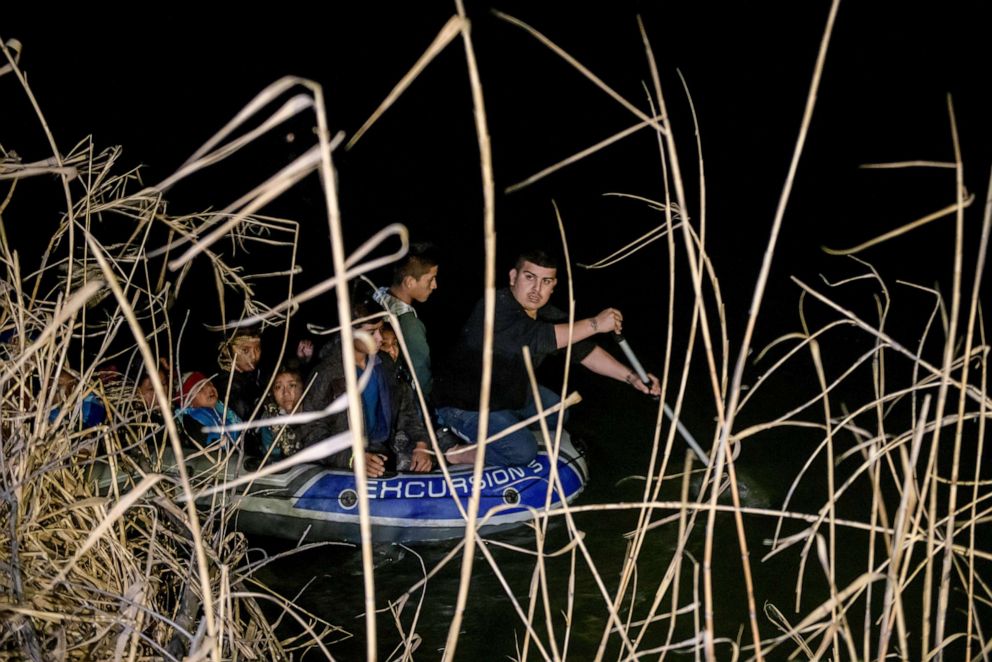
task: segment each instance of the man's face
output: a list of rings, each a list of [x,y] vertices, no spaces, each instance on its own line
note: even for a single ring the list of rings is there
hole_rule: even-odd
[[[356,328],[356,331],[365,333],[372,337],[373,343],[373,349],[370,351],[369,347],[360,339],[356,337],[354,341],[354,348],[357,353],[369,356],[375,355],[381,347],[383,340],[381,330],[384,322],[380,321],[373,323],[369,323],[363,324]]]
[[[218,402],[218,392],[211,380],[205,380],[199,385],[194,387],[196,391],[190,403],[191,407],[213,408]]]
[[[289,372],[278,374],[274,381],[272,389],[273,397],[276,403],[283,412],[291,412],[300,400],[303,390],[303,385],[298,375],[294,373]]]
[[[557,282],[555,268],[541,267],[525,260],[519,268],[511,269],[510,274],[510,289],[516,301],[529,313],[534,313],[547,304]]]
[[[239,372],[251,372],[256,368],[261,356],[261,342],[259,338],[254,338],[247,337],[237,339],[234,343],[233,348],[235,360],[235,369]]]
[[[437,278],[438,268],[436,265],[432,267],[418,279],[415,279],[411,276],[407,276],[408,280],[406,284],[413,300],[415,300],[421,303],[425,302],[437,287]]]

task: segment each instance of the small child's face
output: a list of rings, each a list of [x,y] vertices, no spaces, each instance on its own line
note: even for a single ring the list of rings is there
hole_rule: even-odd
[[[371,337],[373,344],[372,350],[366,345],[364,341],[356,337],[353,343],[356,353],[364,354],[368,356],[374,355],[382,348],[383,340],[382,331],[383,323],[380,321],[372,323],[366,323],[359,326],[354,330],[367,334]]]
[[[291,373],[281,373],[275,377],[272,389],[273,397],[280,410],[287,413],[292,411],[296,406],[302,395],[303,385],[298,375]]]
[[[67,398],[72,391],[78,385],[78,380],[73,375],[63,370],[59,375],[57,383],[57,388],[62,398]]]
[[[218,393],[211,380],[207,380],[202,382],[190,403],[191,407],[213,408],[218,402]]]
[[[399,343],[394,331],[391,329],[383,329],[381,334],[382,336],[382,341],[380,350],[389,355],[393,361],[397,361],[399,357]]]
[[[146,375],[141,381],[138,387],[138,393],[144,403],[150,408],[153,406],[155,399],[155,393],[152,378]]]
[[[148,408],[154,407],[156,396],[153,381],[151,375],[145,375],[140,382],[137,389],[139,395]],[[167,390],[169,386],[168,375],[160,369],[158,372],[158,376],[161,382]]]
[[[239,372],[251,372],[256,368],[261,356],[261,342],[259,338],[244,337],[236,340],[233,345],[233,349],[235,361],[235,369]]]

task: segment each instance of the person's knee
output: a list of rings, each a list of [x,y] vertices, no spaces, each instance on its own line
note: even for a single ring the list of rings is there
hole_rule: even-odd
[[[536,457],[538,448],[536,439],[533,434],[526,430],[522,430],[492,444],[487,455],[488,463],[512,466],[526,465]]]
[[[559,404],[560,399],[558,394],[544,386],[539,386],[539,394],[541,401],[542,409],[546,411]],[[547,415],[546,420],[549,428],[554,429],[557,425],[558,417],[560,413],[563,417],[563,419],[567,424],[568,420],[568,410],[563,410],[565,411]]]

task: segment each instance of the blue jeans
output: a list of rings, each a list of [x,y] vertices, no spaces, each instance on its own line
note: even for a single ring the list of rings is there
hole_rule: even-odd
[[[507,466],[526,465],[537,455],[537,441],[532,431],[527,428],[522,428],[486,446],[486,464]],[[438,416],[441,423],[453,429],[457,434],[473,442],[477,440],[480,416],[478,411],[464,410],[452,407],[439,407]],[[536,414],[537,410],[532,396],[528,396],[528,400],[523,408],[515,410],[498,410],[489,412],[488,421],[488,436],[492,436],[513,425]],[[555,405],[560,401],[557,394],[542,386],[538,386],[543,410]],[[557,424],[557,413],[546,418],[549,429],[553,430]]]

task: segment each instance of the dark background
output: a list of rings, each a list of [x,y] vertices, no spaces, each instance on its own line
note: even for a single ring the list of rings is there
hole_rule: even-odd
[[[696,107],[705,162],[707,239],[726,305],[732,361],[737,352],[760,264],[795,142],[829,2],[468,2],[485,95],[497,183],[498,281],[502,284],[516,245],[558,242],[552,199],[560,206],[575,263],[598,260],[662,222],[644,204],[603,195],[615,191],[661,200],[663,189],[655,137],[643,131],[516,194],[501,193],[508,186],[637,122],[634,117],[533,38],[489,13],[494,7],[534,25],[641,109],[648,109],[642,82],[651,80],[635,18],[640,12],[657,57],[695,223],[701,215],[693,124],[677,71],[684,75]],[[31,12],[7,2],[0,9],[0,38],[23,42],[21,63],[63,153],[91,133],[97,146],[123,145],[122,167],[142,165],[146,184],[163,180],[266,85],[289,73],[323,85],[331,130],[353,134],[412,65],[455,9],[451,2],[275,4],[210,16],[202,6],[146,5],[123,10],[35,3]],[[840,7],[808,140],[787,211],[754,344],[756,349],[799,325],[796,277],[814,286],[865,272],[863,264],[822,253],[821,246],[850,247],[954,202],[954,176],[951,170],[862,171],[862,163],[916,159],[953,160],[947,96],[952,95],[963,150],[965,185],[977,198],[966,214],[964,277],[972,274],[992,158],[990,84],[992,7],[988,2],[845,2]],[[445,251],[437,293],[419,309],[437,356],[481,295],[483,246],[478,150],[463,45],[456,39],[352,151],[334,153],[348,251],[389,223],[406,222],[415,238],[436,240]],[[657,406],[622,384],[581,377],[574,384],[585,398],[569,423],[574,437],[588,439],[592,480],[585,501],[638,500],[640,484],[617,481],[644,472]],[[648,368],[662,375],[669,265],[665,242],[658,242],[613,269],[576,273],[577,313],[584,317],[612,304],[624,310],[626,334]],[[896,284],[897,278],[950,291],[954,237],[951,217],[862,253],[887,282],[894,303],[886,329],[902,344],[916,347],[934,298]],[[232,160],[183,182],[168,192],[170,214],[224,207],[312,145],[312,116],[296,119]],[[817,440],[785,427],[749,440],[737,473],[756,505],[778,504]],[[317,571],[330,573],[310,597],[327,618],[359,631],[359,568],[351,549],[329,558],[322,547],[319,560],[273,571],[286,596],[296,596]],[[58,224],[65,202],[59,181],[43,176],[22,182],[2,222],[27,274]],[[300,289],[331,275],[330,252],[321,190],[314,175],[265,210],[301,222]],[[173,312],[178,322],[191,310],[182,351],[212,363],[216,341],[202,326],[220,320],[209,266],[201,257]],[[0,77],[0,145],[29,161],[50,157],[50,148],[16,79]],[[802,356],[778,372],[737,418],[737,429],[773,419],[821,390]],[[513,617],[490,575],[479,572],[467,624],[480,659],[512,646]],[[718,618],[730,638],[743,620],[737,545],[728,522],[717,544]],[[694,372],[682,420],[705,445],[713,426],[714,408],[705,371]],[[791,557],[780,555],[770,564],[755,564],[760,601],[791,605]],[[618,568],[628,551],[621,534],[632,520],[618,514],[589,527],[589,545]],[[833,379],[875,341],[862,331],[840,328],[823,351]],[[681,248],[679,254],[674,374],[686,342],[690,289]],[[877,283],[863,282],[831,293],[870,322],[876,319]],[[379,581],[381,606],[422,576],[412,556]],[[597,587],[580,579],[577,603],[593,612],[586,650],[598,644]],[[286,267],[286,251],[227,257],[251,270]],[[874,399],[868,364],[837,401],[856,404]],[[444,588],[440,589],[426,641],[441,643],[446,632]],[[861,568],[863,540],[840,544],[840,574]],[[303,308],[302,319],[329,324],[336,306],[330,295]],[[821,507],[822,478],[807,479],[811,495],[790,505],[797,512]],[[772,535],[769,519],[748,522],[753,551]],[[523,595],[534,570],[529,559],[510,573]],[[851,491],[851,517],[861,517],[868,493]],[[651,558],[665,558],[675,544],[652,538]],[[826,599],[825,589],[807,586],[803,597],[809,607]],[[814,328],[828,317],[821,306],[808,305],[808,320]],[[765,359],[744,376],[751,385],[772,360]],[[909,362],[895,357],[885,369],[909,371]],[[942,341],[937,321],[930,359]],[[274,289],[261,295],[272,304],[282,296]],[[564,306],[564,281],[553,301]],[[447,550],[425,551],[429,563]],[[348,643],[361,655],[361,636]]]
[[[562,210],[574,263],[598,260],[661,222],[661,216],[637,202],[603,196],[611,191],[663,198],[656,140],[643,131],[516,194],[502,194],[507,186],[639,121],[528,34],[492,15],[493,8],[516,16],[543,32],[633,103],[648,111],[642,83],[651,81],[635,17],[642,15],[656,55],[678,144],[693,220],[700,216],[695,147],[689,107],[676,71],[684,74],[698,114],[706,172],[708,243],[723,289],[733,342],[739,339],[798,128],[830,3],[468,2],[492,138],[497,189],[498,284],[519,244],[559,244],[551,200]],[[23,42],[22,66],[62,152],[91,133],[97,146],[123,145],[123,166],[141,165],[146,184],[165,178],[267,84],[288,73],[309,78],[323,85],[331,129],[352,135],[428,45],[455,7],[440,3],[331,3],[319,10],[295,2],[223,16],[173,4],[126,11],[81,5],[0,10],[0,37]],[[953,170],[864,171],[861,163],[912,159],[953,160],[946,96],[952,94],[962,142],[966,186],[979,196],[967,216],[967,260],[973,261],[990,162],[989,83],[991,6],[978,1],[953,3],[847,2],[840,8],[809,137],[784,223],[763,315],[764,336],[796,326],[797,289],[787,275],[818,285],[821,273],[833,279],[863,270],[845,258],[828,258],[819,247],[853,245],[954,202]],[[421,309],[435,344],[447,342],[482,291],[482,201],[471,97],[462,42],[456,39],[352,151],[335,153],[348,251],[389,222],[405,222],[416,239],[435,239],[445,251],[437,294]],[[628,333],[650,354],[662,331],[669,259],[662,241],[614,268],[575,275],[579,316],[616,304],[626,312]],[[294,120],[231,161],[181,183],[167,194],[172,215],[222,207],[312,145],[312,115]],[[954,226],[949,218],[862,254],[886,276],[949,289]],[[330,254],[322,196],[315,175],[264,211],[301,222],[300,288],[330,275]],[[29,264],[56,226],[65,201],[54,178],[25,181],[4,218],[7,234]],[[0,144],[30,161],[51,153],[19,83],[10,75],[0,78]],[[216,322],[216,297],[199,288],[180,300],[178,309],[192,308],[194,321]],[[305,318],[330,324],[335,304],[328,298],[303,309]],[[257,253],[246,259],[251,270],[275,258]]]

